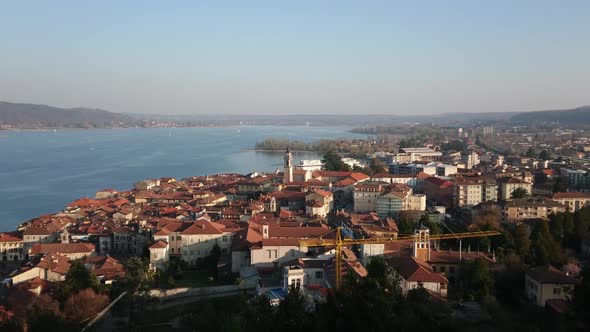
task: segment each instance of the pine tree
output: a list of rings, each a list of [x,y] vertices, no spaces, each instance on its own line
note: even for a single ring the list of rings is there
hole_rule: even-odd
[[[532,257],[536,265],[545,265],[550,264],[559,266],[563,264],[564,258],[559,245],[554,239],[550,233],[547,221],[543,220],[539,220],[536,224],[531,235],[532,241]]]
[[[514,243],[516,248],[516,252],[522,257],[526,258],[529,257],[530,253],[531,241],[530,241],[528,233],[524,224],[520,224],[515,227],[514,232]]]

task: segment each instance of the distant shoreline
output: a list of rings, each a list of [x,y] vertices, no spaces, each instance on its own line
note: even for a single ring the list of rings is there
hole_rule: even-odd
[[[284,153],[285,151],[285,149],[244,149],[240,151],[260,152],[267,152],[280,153]],[[312,153],[321,154],[322,152],[323,151],[305,150],[290,150],[291,152],[296,153]]]
[[[5,132],[30,131],[37,131],[42,132],[46,131],[63,130],[113,130],[136,129],[166,129],[189,128],[222,128],[236,126],[240,125],[220,125],[218,126],[193,126],[159,127],[104,127],[97,128],[95,127],[91,128],[77,127],[54,127],[32,128],[0,128],[0,132],[4,131]]]
[[[220,128],[243,127],[269,126],[284,127],[350,127],[351,129],[345,131],[348,132],[354,133],[354,127],[347,125],[340,125],[336,124],[332,125],[327,124],[325,125],[312,125],[308,126],[303,124],[229,124],[227,125],[206,125],[184,126],[156,127],[142,127],[138,126],[134,127],[100,127],[98,128],[94,127],[90,128],[80,127],[53,127],[31,128],[6,128],[0,127],[0,132],[36,131],[43,132],[43,131],[64,130],[105,130],[109,129],[113,130],[126,129],[170,129],[193,128]]]

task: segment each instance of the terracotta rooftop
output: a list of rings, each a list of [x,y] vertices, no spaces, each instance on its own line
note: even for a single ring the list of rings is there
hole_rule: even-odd
[[[590,199],[590,194],[579,192],[559,192],[554,194],[552,198],[555,199]]]
[[[48,228],[43,226],[38,226],[40,227],[27,227],[24,232],[23,235],[27,236],[28,235],[49,235],[52,233]]]
[[[506,203],[505,207],[542,207],[557,208],[561,207],[564,208],[564,205],[558,202],[548,198],[544,197],[524,197],[526,198],[516,199],[512,200]]]
[[[502,177],[496,180],[500,183],[511,184],[531,184],[528,182],[517,178],[511,177]]]
[[[71,264],[69,262],[69,258],[65,256],[57,254],[49,254],[43,257],[37,266],[42,269],[49,270],[58,274],[65,275],[69,269]]]
[[[542,266],[536,267],[530,270],[526,273],[529,277],[541,284],[576,284],[577,280],[567,275],[556,268],[552,266],[548,265],[546,266]]]
[[[153,244],[148,248],[153,249],[159,249],[166,248],[168,245],[168,243],[162,240],[159,240]]]
[[[209,234],[224,234],[225,225],[213,222],[197,220],[190,226],[181,232],[181,235],[188,235]]]
[[[314,189],[313,192],[325,197],[332,196],[333,196],[333,194],[332,192],[320,189]]]
[[[35,243],[32,247],[30,252],[34,255],[39,254],[60,253],[58,254],[77,253],[90,253],[94,251],[95,245],[91,243]]]
[[[10,233],[0,233],[0,242],[22,242],[23,240],[23,239]]]
[[[84,263],[92,266],[92,270],[96,276],[101,276],[107,279],[111,279],[125,274],[125,269],[123,265],[116,259],[112,257],[108,256],[94,256],[96,257],[87,256]]]
[[[444,180],[440,178],[431,176],[425,179],[424,180],[424,181],[432,184],[442,189],[446,188],[454,186],[452,185],[454,184],[450,181]]]
[[[413,257],[398,257],[385,259],[406,281],[413,282],[447,283],[449,282],[444,276],[436,272],[427,264],[418,260]]]

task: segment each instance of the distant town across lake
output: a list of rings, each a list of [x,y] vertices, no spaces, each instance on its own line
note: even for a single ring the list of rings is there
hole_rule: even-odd
[[[236,126],[217,128],[188,128],[116,129],[37,131],[16,131],[4,132],[0,140],[0,231],[12,230],[20,223],[43,214],[54,213],[64,208],[66,204],[80,197],[93,197],[96,191],[106,188],[114,188],[120,190],[130,189],[134,183],[148,178],[171,177],[177,178],[226,172],[245,173],[256,171],[270,171],[282,167],[282,154],[250,150],[259,142],[270,137],[310,142],[322,139],[339,138],[366,138],[367,134],[357,134],[350,132],[351,127],[261,126]],[[302,159],[321,158],[316,152],[299,152],[294,155],[296,164]]]

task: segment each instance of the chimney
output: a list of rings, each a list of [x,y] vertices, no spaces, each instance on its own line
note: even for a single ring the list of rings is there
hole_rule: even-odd
[[[264,239],[269,238],[269,228],[268,224],[263,224],[261,225],[262,231],[262,236]]]

